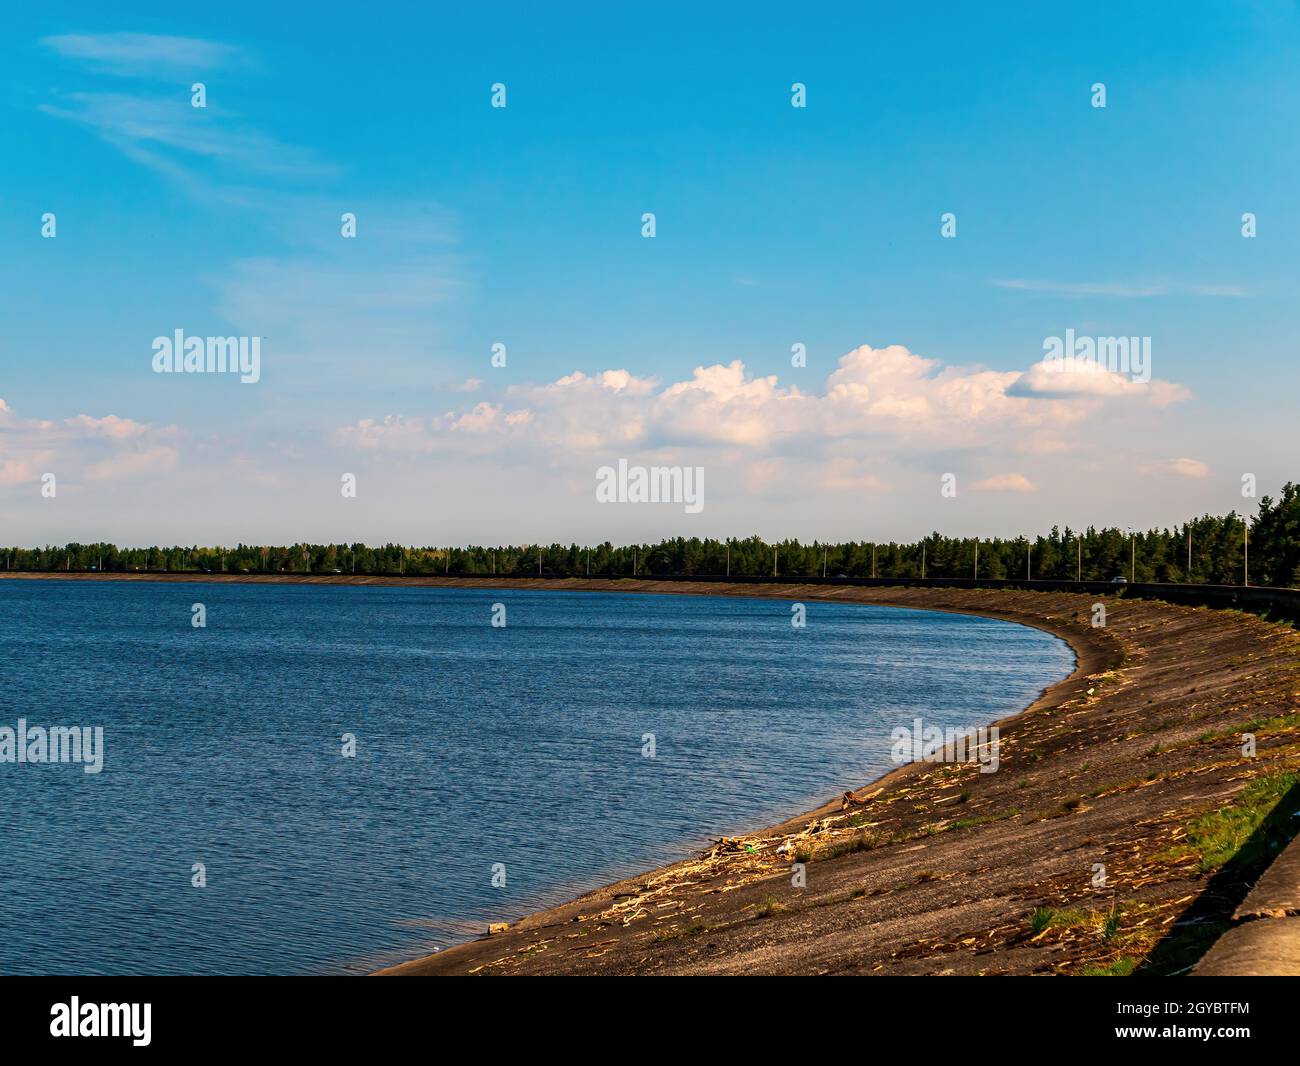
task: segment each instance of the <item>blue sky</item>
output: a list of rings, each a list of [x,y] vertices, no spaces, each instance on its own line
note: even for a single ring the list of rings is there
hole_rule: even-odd
[[[1294,5],[1051,5],[1000,15],[979,4],[897,10],[897,5],[727,5],[711,13],[674,3],[641,9],[495,4],[479,13],[413,4],[388,13],[318,5],[313,14],[235,3],[211,9],[55,4],[9,16],[0,86],[7,164],[1,172],[0,513],[14,540],[396,539],[441,542],[691,533],[910,538],[931,528],[989,534],[1080,522],[1148,524],[1245,506],[1237,486],[1247,471],[1269,492],[1295,473],[1297,180],[1300,176],[1300,19]],[[1005,401],[1002,394],[1067,327],[1081,334],[1151,337],[1153,374],[1166,389]],[[602,508],[592,499],[594,469],[618,458],[705,466],[710,502],[700,516],[663,506]],[[263,336],[263,380],[256,384],[151,373],[151,340],[181,327],[189,334]],[[696,367],[743,365],[743,371],[699,385]],[[358,473],[358,499],[338,500],[342,471]],[[43,472],[59,473],[58,499],[39,496]],[[339,237],[341,212],[358,214],[357,239]],[[964,491],[940,498],[942,473],[955,472]],[[957,238],[940,238],[941,213],[956,213]],[[791,83],[807,84],[807,108],[790,107]],[[506,84],[508,107],[489,107],[492,83]],[[194,81],[206,84],[208,108],[189,106]],[[508,366],[489,366],[492,343],[507,344]],[[1257,214],[1258,237],[1241,237],[1242,213]],[[57,214],[57,238],[40,237],[44,212]],[[790,367],[791,344],[807,346],[808,366]],[[1107,107],[1090,106],[1093,83],[1106,83]],[[657,215],[655,238],[640,237],[645,211]]]

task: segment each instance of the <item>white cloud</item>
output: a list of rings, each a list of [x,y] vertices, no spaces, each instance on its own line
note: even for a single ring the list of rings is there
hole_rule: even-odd
[[[11,459],[6,459],[0,466],[0,485],[18,484],[35,480],[38,474],[29,462]]]
[[[46,114],[87,127],[122,154],[183,187],[191,195],[204,201],[238,200],[246,196],[223,187],[232,176],[283,176],[297,178],[337,174],[339,168],[325,162],[309,150],[280,141],[223,109],[215,99],[200,110],[192,107],[189,90],[193,77],[249,60],[241,50],[229,45],[193,38],[123,33],[99,35],[68,35],[43,38],[42,44],[61,55],[84,63],[93,73],[154,78],[172,86],[164,94],[129,91],[56,92],[54,102],[38,105]]]
[[[536,455],[539,448],[555,457],[655,449],[721,449],[750,460],[774,452],[832,457],[848,443],[888,444],[894,454],[921,453],[953,447],[1043,454],[1064,449],[1057,431],[1104,411],[1108,405],[1163,405],[1188,394],[1183,387],[1164,382],[1136,383],[1100,368],[1042,384],[1040,364],[1026,372],[947,367],[896,344],[882,349],[863,346],[843,356],[818,395],[780,384],[776,375],[751,377],[741,362],[696,367],[689,379],[663,384],[620,368],[590,375],[577,371],[547,384],[511,386],[503,403],[480,402],[470,411],[423,419],[389,416],[381,420],[364,419],[342,430],[340,440],[354,447],[427,453],[437,447],[456,447],[455,436],[495,437],[502,449],[518,444]],[[837,467],[828,480],[863,485],[876,474]]]
[[[994,279],[993,284],[1000,288],[1061,297],[1111,297],[1125,299],[1138,299],[1183,294],[1230,298],[1248,297],[1249,291],[1242,286],[1226,284],[1182,283],[1092,282],[1069,282],[1029,279]]]
[[[63,56],[89,63],[110,74],[161,76],[175,72],[197,72],[221,68],[241,57],[241,51],[233,46],[196,38],[121,32],[95,35],[75,34],[44,37],[41,43]]]
[[[1167,471],[1183,477],[1198,479],[1203,479],[1210,476],[1210,466],[1202,461],[1186,457],[1179,457],[1167,461],[1163,466]]]
[[[886,483],[865,462],[845,457],[837,457],[828,459],[819,465],[817,482],[822,488],[833,490],[867,491],[872,492],[887,489]]]
[[[707,467],[711,533],[778,527],[808,535],[858,535],[889,522],[947,529],[952,522],[1007,521],[1034,513],[1053,521],[1079,503],[1080,485],[1102,480],[1113,491],[1115,463],[1086,468],[1100,458],[1090,439],[1153,441],[1161,400],[1157,386],[1080,389],[1046,396],[1025,385],[1028,371],[949,365],[896,346],[852,350],[816,385],[794,387],[774,375],[751,375],[740,361],[700,366],[666,382],[619,367],[500,389],[489,374],[480,392],[442,393],[445,408],[362,418],[341,427],[329,448],[291,428],[297,407],[272,403],[263,410],[263,435],[240,439],[217,486],[187,476],[187,433],[113,413],[84,413],[50,419],[23,418],[0,399],[0,487],[6,513],[32,542],[118,535],[161,537],[165,528],[181,540],[289,535],[309,516],[319,537],[426,537],[431,523],[458,536],[547,536],[547,530],[603,529],[605,535],[647,536],[641,512],[599,509],[591,489],[596,468],[616,458]],[[44,508],[34,486],[44,470],[58,474],[61,505]],[[936,490],[942,471],[955,471],[972,490],[955,503]],[[162,529],[138,527],[148,500],[167,500]],[[355,501],[338,496],[339,471],[357,471],[363,489]],[[350,367],[387,352],[383,341],[356,345]],[[436,399],[432,377],[414,389],[408,374],[408,402]],[[1173,476],[1198,477],[1197,460],[1164,461]],[[285,375],[295,398],[314,370]],[[216,439],[191,442],[204,455],[229,443]],[[1150,477],[1132,465],[1138,494]],[[1179,455],[1172,443],[1155,454]],[[374,402],[354,392],[352,404]]]
[[[6,456],[0,467],[0,485],[20,485],[38,480],[42,472],[54,472],[61,482],[102,481],[166,472],[176,466],[180,455],[172,442],[179,432],[174,426],[160,427],[111,414],[100,417],[82,414],[60,420],[20,418],[0,399],[0,443]]]
[[[993,491],[1027,493],[1037,491],[1037,486],[1021,473],[1015,472],[1009,472],[994,475],[976,482],[972,485],[972,489],[978,491]]]
[[[437,420],[410,419],[400,414],[385,416],[379,420],[365,418],[339,431],[339,442],[346,448],[353,448],[365,451],[387,451],[421,453],[432,452],[437,445]]]
[[[1051,398],[1091,397],[1106,398],[1138,398],[1156,406],[1164,406],[1190,398],[1190,392],[1184,386],[1156,379],[1146,382],[1135,381],[1132,377],[1111,370],[1099,362],[1080,359],[1062,359],[1036,362],[1011,385],[1011,395]]]
[[[141,451],[120,452],[86,466],[84,470],[84,477],[89,481],[104,482],[155,476],[171,471],[177,466],[179,454],[176,448],[168,446],[158,446]]]
[[[82,414],[66,420],[66,424],[75,429],[83,431],[87,436],[101,436],[116,440],[124,440],[136,438],[148,432],[149,427],[142,423],[112,415],[96,418]]]
[[[993,284],[1000,288],[1061,296],[1108,296],[1122,298],[1143,298],[1166,295],[1169,290],[1165,285],[1110,282],[1064,282],[1045,280],[1015,279],[996,279]]]
[[[199,181],[195,163],[216,163],[234,172],[291,175],[320,175],[334,173],[337,168],[321,161],[311,151],[283,143],[256,129],[243,124],[212,104],[200,113],[191,107],[188,94],[161,97],[112,92],[95,93],[77,92],[61,96],[58,104],[42,104],[39,109],[52,116],[81,124],[95,131],[103,140],[140,163],[182,182],[193,183]]]

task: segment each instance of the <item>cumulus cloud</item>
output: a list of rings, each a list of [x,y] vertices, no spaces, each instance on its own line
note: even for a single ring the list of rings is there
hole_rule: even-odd
[[[1065,398],[1087,396],[1120,398],[1129,397],[1145,400],[1155,406],[1165,406],[1187,399],[1191,393],[1183,386],[1158,379],[1142,382],[1110,369],[1098,361],[1080,359],[1063,359],[1038,361],[1014,382],[1010,390],[1012,395],[1031,397]]]
[[[470,410],[421,420],[390,415],[380,420],[364,419],[339,431],[342,442],[365,449],[428,452],[469,435],[571,454],[648,449],[713,447],[752,457],[789,449],[802,453],[827,451],[846,442],[890,442],[895,448],[934,449],[996,446],[1011,450],[1047,452],[1062,449],[1055,432],[1100,412],[1109,404],[1164,405],[1189,394],[1182,387],[1165,382],[1135,382],[1097,366],[1069,374],[1044,371],[1039,363],[1024,372],[948,366],[895,345],[882,348],[860,347],[842,357],[818,394],[782,385],[775,375],[752,377],[740,361],[697,367],[689,378],[665,384],[620,368],[590,375],[578,371],[546,384],[512,386],[502,402],[480,402]],[[835,477],[857,483],[870,475],[841,473]]]
[[[972,490],[983,491],[995,491],[1027,493],[1036,491],[1037,487],[1026,477],[1022,474],[1017,472],[1008,472],[994,475],[976,482],[972,486]]]
[[[1210,475],[1210,467],[1204,462],[1190,458],[1180,457],[1169,461],[1170,470],[1182,476],[1194,478],[1205,478]]]
[[[484,384],[482,379],[476,378],[470,378],[460,382],[453,382],[444,384],[438,387],[441,391],[452,392],[462,392],[466,393],[479,391]]]
[[[65,424],[89,436],[101,436],[113,440],[126,440],[139,437],[148,432],[149,427],[142,423],[112,415],[96,418],[82,414],[66,420]]]
[[[399,414],[385,416],[381,419],[361,419],[357,423],[343,428],[339,433],[340,443],[346,447],[367,451],[377,450],[422,453],[432,452],[436,445],[436,435],[439,428],[436,420],[411,419]]]
[[[55,472],[62,481],[108,481],[166,473],[177,465],[180,455],[173,442],[179,431],[173,426],[156,426],[111,414],[100,416],[80,414],[60,420],[21,418],[0,398],[0,444],[5,458],[0,463],[0,485],[16,486],[37,481],[43,472]]]

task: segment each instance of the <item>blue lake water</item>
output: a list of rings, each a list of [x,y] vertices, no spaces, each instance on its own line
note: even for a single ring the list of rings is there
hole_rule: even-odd
[[[795,629],[785,600],[502,590],[324,586],[0,581],[0,724],[103,726],[105,763],[97,775],[74,765],[0,763],[0,973],[257,973],[362,972],[469,937],[485,926],[684,854],[707,839],[772,824],[890,770],[890,731],[920,715],[927,723],[977,726],[1022,708],[1073,668],[1073,654],[1062,641],[1039,631],[996,620],[862,605],[807,603],[807,628]],[[506,605],[506,628],[490,626],[493,603]],[[195,602],[206,605],[206,629],[190,625]],[[346,732],[356,736],[355,758],[340,754]],[[196,862],[205,865],[206,887],[191,885]],[[505,864],[505,886],[493,887],[493,864]],[[646,733],[655,734],[655,757],[642,755]]]

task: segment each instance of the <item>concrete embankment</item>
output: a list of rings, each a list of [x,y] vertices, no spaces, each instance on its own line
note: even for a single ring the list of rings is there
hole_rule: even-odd
[[[1040,626],[1069,639],[1079,656],[1078,670],[1023,713],[1001,722],[1001,769],[986,775],[970,764],[915,764],[857,791],[847,809],[834,799],[822,808],[518,921],[508,931],[385,971],[400,974],[673,974],[692,973],[1069,974],[1188,973],[1223,931],[1290,831],[1300,759],[1300,636],[1252,616],[1128,598],[1022,591],[833,588],[802,585],[727,586],[618,582],[629,591],[769,596],[789,600],[841,600],[985,614]],[[1097,601],[1108,608],[1103,630],[1089,624]],[[792,885],[794,862],[805,864],[806,886]],[[556,587],[610,587],[612,583],[569,581]],[[1279,957],[1275,968],[1300,967]]]
[[[595,974],[770,973],[955,974],[1300,973],[1296,903],[1300,855],[1290,842],[1300,818],[1300,634],[1250,615],[1108,594],[1103,591],[841,586],[814,584],[561,580],[149,574],[128,579],[456,586],[762,596],[794,601],[862,602],[981,614],[1035,625],[1069,639],[1079,658],[1077,670],[1024,712],[1001,722],[999,772],[982,774],[975,763],[916,763],[856,791],[846,809],[837,796],[819,809],[530,916],[500,915],[510,929],[386,971],[407,974]],[[1093,606],[1106,605],[1106,627],[1091,626]],[[805,868],[806,884],[791,883],[794,863]]]
[[[1233,913],[1231,928],[1223,934],[1193,971],[1194,976],[1251,976],[1300,975],[1300,836],[1297,836],[1270,865],[1259,881]]]

